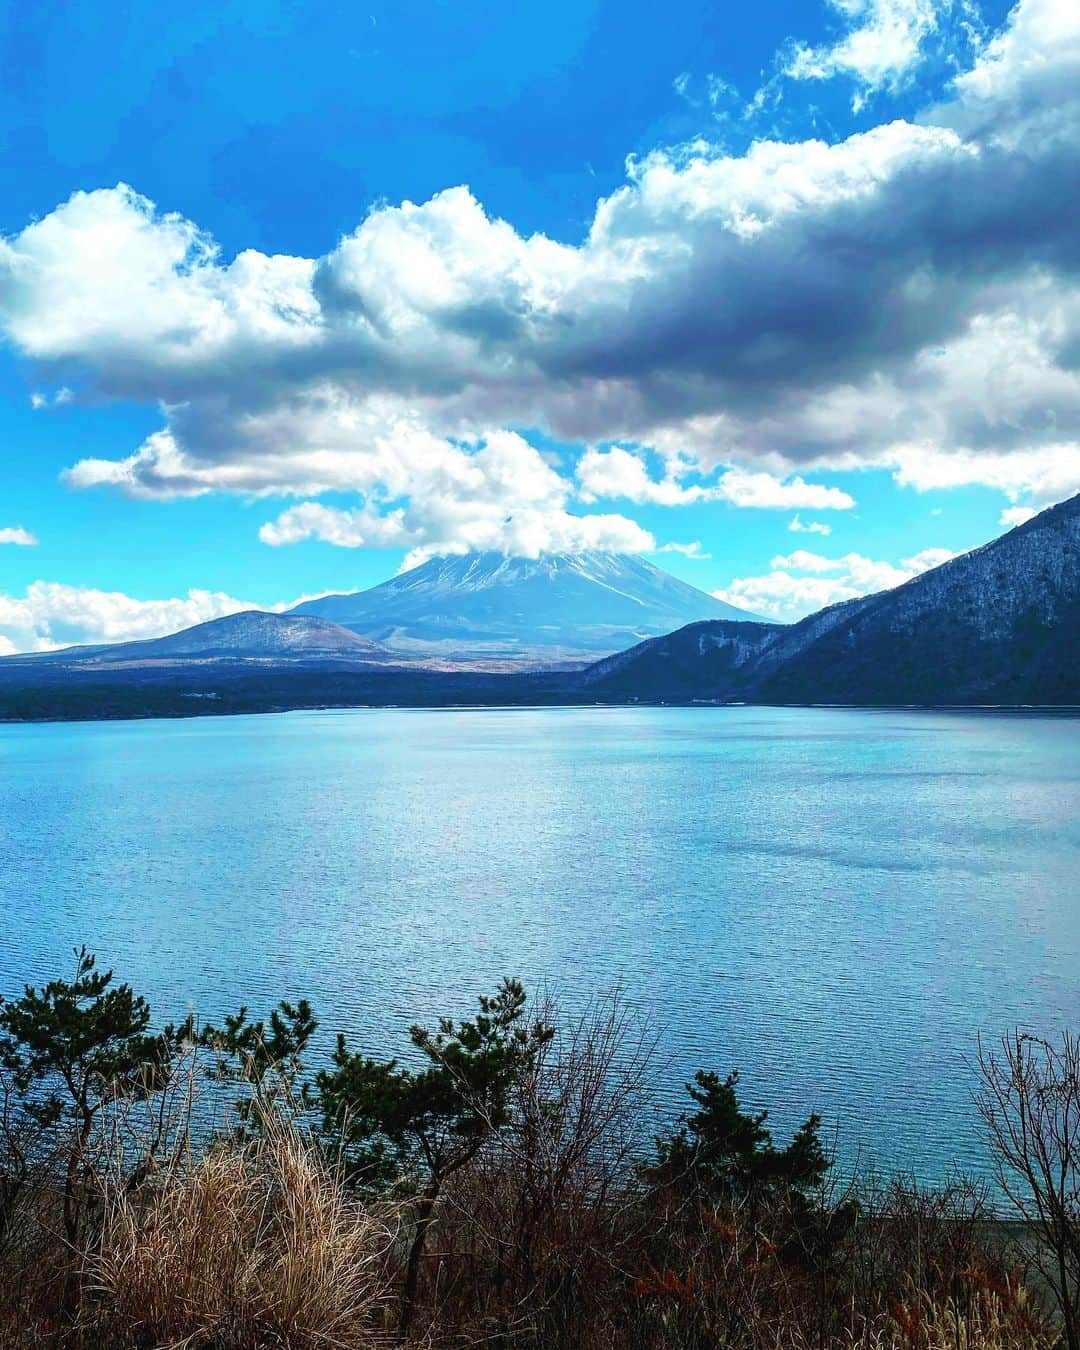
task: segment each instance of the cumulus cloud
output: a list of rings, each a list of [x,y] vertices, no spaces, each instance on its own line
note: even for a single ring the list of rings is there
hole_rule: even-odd
[[[34,546],[38,545],[38,540],[32,533],[21,526],[0,528],[0,545],[7,544],[22,546]]]
[[[82,643],[109,643],[161,636],[215,618],[260,606],[217,592],[193,589],[185,597],[143,600],[121,593],[36,580],[21,596],[0,593],[0,654],[46,650]]]
[[[726,472],[716,482],[686,484],[678,480],[693,465],[685,461],[669,463],[667,475],[661,480],[650,479],[647,465],[639,455],[617,446],[605,450],[589,447],[576,466],[582,500],[589,502],[602,498],[624,498],[633,502],[672,506],[701,501],[723,501],[739,507],[770,509],[850,509],[856,503],[849,494],[837,488],[807,483],[798,475],[786,480],[766,472],[751,472],[734,468]]]
[[[958,555],[951,550],[939,547],[930,547],[919,552],[909,558],[902,560],[902,568],[912,574],[916,575],[941,565]]]
[[[499,551],[530,558],[552,552],[609,551],[627,553],[678,551],[697,557],[699,545],[667,544],[658,549],[653,535],[625,516],[597,514],[578,516],[559,510],[525,507],[506,517],[494,511],[462,518],[454,512],[438,521],[421,522],[404,509],[382,517],[366,508],[344,509],[307,501],[287,509],[260,529],[260,539],[273,547],[314,539],[344,547],[408,547],[402,570],[408,570],[432,556],[479,551]]]
[[[615,514],[572,515],[566,508],[573,488],[524,437],[508,431],[492,432],[476,441],[450,442],[413,428],[400,428],[396,439],[382,445],[378,463],[351,485],[370,495],[360,507],[344,509],[309,500],[290,507],[260,529],[260,538],[269,545],[281,546],[312,538],[346,547],[408,547],[407,567],[437,553],[500,550],[525,556],[586,549],[640,552],[655,550],[655,538],[631,519]],[[419,441],[425,453],[415,453]]]
[[[940,120],[1015,148],[1022,137],[1035,134],[1045,141],[1067,137],[1075,126],[1076,102],[1075,67],[1080,20],[1070,0],[1022,0],[1014,6],[1004,27],[986,45],[971,68],[958,74],[953,85],[959,97],[933,114]]]
[[[717,498],[741,507],[787,510],[796,507],[821,510],[825,509],[846,510],[855,506],[855,500],[846,492],[838,488],[806,483],[798,474],[784,482],[769,473],[732,469],[723,476],[715,489]]]
[[[788,555],[780,555],[773,558],[770,564],[773,570],[792,568],[804,571],[817,572],[824,572],[845,570],[847,559],[830,559],[806,550],[799,549]],[[853,554],[848,558],[857,559],[860,563],[866,561]]]
[[[259,528],[259,539],[273,547],[289,546],[310,539],[318,539],[341,547],[352,548],[376,546],[399,547],[405,539],[405,533],[400,510],[384,517],[364,508],[344,509],[331,507],[309,500],[289,508]]]
[[[738,155],[701,141],[630,160],[625,184],[597,203],[586,237],[573,244],[528,234],[491,215],[466,187],[451,187],[425,202],[376,206],[354,230],[317,259],[245,251],[229,259],[202,228],[125,187],[78,193],[0,244],[0,329],[53,388],[163,407],[164,425],[122,458],[89,457],[70,467],[68,483],[154,498],[227,492],[315,497],[329,489],[358,493],[363,529],[399,510],[425,520],[437,498],[463,523],[457,546],[481,520],[471,468],[503,426],[536,427],[564,441],[613,448],[586,451],[576,481],[585,494],[678,505],[711,492],[734,505],[813,510],[840,505],[807,472],[887,465],[910,487],[986,482],[1022,506],[1080,487],[1080,239],[1073,220],[1080,191],[1080,7],[1057,0],[1021,0],[1002,32],[985,45],[939,107],[834,142],[760,140]],[[900,79],[940,11],[926,0],[836,0],[849,32],[816,60],[873,88]],[[563,519],[573,478],[543,465],[560,483],[503,503],[506,514],[543,516],[529,537],[571,529]],[[654,479],[629,445],[658,454],[670,471]]]
[[[1030,513],[1080,492],[1080,443],[1050,444],[1037,450],[1019,450],[1012,453],[991,453],[960,449],[947,456],[928,453],[925,447],[904,448],[898,451],[896,477],[899,483],[922,491],[980,484],[998,489],[1014,502],[1022,496],[1028,499]]]
[[[727,587],[712,593],[721,600],[782,621],[796,620],[830,604],[893,588],[955,556],[951,551],[941,548],[928,548],[896,565],[852,552],[835,559],[802,549],[772,558],[769,573],[761,576],[737,578]]]
[[[578,461],[577,470],[581,500],[590,503],[602,498],[625,499],[639,504],[648,503],[671,506],[684,504],[703,499],[707,490],[699,485],[682,485],[670,471],[663,480],[655,480],[650,477],[647,465],[639,455],[616,445],[606,450],[588,447]]]

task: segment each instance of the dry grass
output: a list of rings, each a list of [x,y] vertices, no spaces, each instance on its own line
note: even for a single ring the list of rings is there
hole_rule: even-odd
[[[1058,1341],[1038,1319],[1028,1313],[1023,1290],[1002,1294],[988,1293],[976,1295],[973,1301],[963,1302],[953,1299],[936,1302],[923,1298],[915,1298],[894,1310],[882,1327],[874,1329],[866,1343],[867,1350],[960,1350],[1051,1350]]]
[[[648,1149],[650,1039],[638,1033],[616,1000],[592,1008],[545,1047],[514,1089],[514,1127],[497,1130],[440,1195],[420,1276],[412,1345],[431,1350],[981,1350],[1064,1350],[1065,1340],[1037,1271],[1028,1228],[1019,1242],[994,1220],[984,1189],[960,1178],[933,1189],[902,1179],[827,1182],[811,1196],[783,1193],[728,1201],[643,1186],[636,1162]],[[193,1105],[198,1078],[193,1057],[179,1065],[165,1091],[150,1100],[123,1102],[110,1113],[85,1161],[78,1242],[67,1242],[61,1220],[63,1149],[35,1153],[0,1229],[0,1350],[369,1350],[395,1343],[415,1204],[360,1200],[328,1160],[326,1138],[304,1130],[305,1114],[285,1096],[260,1111],[255,1137],[189,1148],[192,1125],[210,1113]],[[0,1128],[0,1186],[19,1180],[20,1138]]]
[[[486,1346],[499,1350],[1053,1350],[1062,1343],[1018,1272],[996,1263],[977,1243],[957,1241],[955,1201],[928,1192],[906,1193],[849,1235],[827,1286],[819,1288],[799,1254],[785,1253],[764,1229],[737,1230],[737,1216],[698,1223],[649,1209],[652,1224],[631,1223],[614,1177],[608,1203],[574,1186],[560,1194],[519,1252],[521,1159],[515,1147],[502,1175],[490,1158],[442,1208],[422,1290],[421,1344],[431,1350]],[[283,1350],[371,1350],[388,1344],[402,1277],[398,1221],[407,1234],[408,1206],[396,1213],[355,1200],[313,1143],[286,1120],[271,1118],[255,1142],[215,1146],[188,1162],[181,1160],[132,1191],[105,1183],[99,1225],[79,1254],[46,1245],[40,1263],[3,1287],[2,1350]],[[662,1252],[683,1274],[649,1265],[649,1251]],[[25,1297],[66,1287],[78,1300]],[[944,1205],[950,1216],[944,1230],[932,1221]]]
[[[366,1350],[381,1343],[387,1253],[393,1237],[385,1216],[374,1214],[349,1197],[337,1177],[286,1121],[269,1119],[260,1138],[242,1147],[214,1147],[189,1168],[177,1168],[134,1197],[118,1190],[108,1192],[101,1241],[89,1256],[83,1316],[106,1344],[251,1350],[272,1345],[302,1350]]]
[[[607,1338],[590,1340],[588,1350],[624,1350],[645,1345],[671,1350],[783,1350],[1060,1350],[1060,1339],[1035,1324],[1017,1318],[1015,1309],[992,1299],[974,1310],[949,1299],[938,1303],[920,1298],[854,1331],[822,1337],[812,1330],[792,1323],[769,1329],[750,1323],[728,1327],[714,1336],[688,1333],[672,1318],[652,1328],[652,1335],[635,1334],[628,1326],[612,1328]]]

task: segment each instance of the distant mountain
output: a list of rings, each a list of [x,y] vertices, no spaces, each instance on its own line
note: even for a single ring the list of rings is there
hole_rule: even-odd
[[[1080,704],[1080,499],[1078,495],[991,542],[889,591],[835,605],[787,627],[715,623],[694,625],[590,667],[581,677],[589,690],[618,697],[872,704],[931,703]]]
[[[221,617],[161,638],[108,645],[69,648],[60,651],[5,659],[11,661],[57,664],[77,663],[95,665],[205,659],[321,660],[331,658],[386,660],[388,654],[376,643],[334,623],[314,617],[279,614],[252,610]]]
[[[403,645],[392,651],[326,617],[253,613],[229,616],[163,639],[0,659],[0,720],[165,716],[336,706],[622,703],[642,701],[853,704],[1080,705],[1080,495],[992,542],[887,592],[834,605],[791,626],[728,618],[694,621],[580,668],[527,669],[574,644],[612,642],[701,594],[639,561],[597,555],[532,563],[504,558],[441,560],[358,597],[329,597],[330,609],[364,623],[358,603],[381,591],[384,632]],[[458,653],[483,651],[485,645],[512,658],[468,660]],[[405,654],[414,651],[447,649],[451,657]],[[552,604],[552,593],[565,597],[566,611]]]
[[[638,557],[599,552],[544,555],[533,560],[486,552],[460,556],[438,557],[367,591],[321,598],[298,605],[293,614],[320,615],[381,643],[395,652],[454,659],[513,658],[536,661],[573,660],[618,651],[644,639],[700,619],[753,619],[747,614],[683,582]]]

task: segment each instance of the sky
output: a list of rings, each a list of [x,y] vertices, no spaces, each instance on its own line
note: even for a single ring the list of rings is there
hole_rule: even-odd
[[[522,554],[595,548],[637,552],[695,585],[766,616],[791,620],[836,600],[894,585],[1080,491],[1080,4],[1064,0],[757,0],[754,6],[650,0],[367,0],[195,0],[178,9],[134,0],[121,11],[95,0],[0,5],[0,653],[156,635],[245,607],[284,608],[307,596],[369,587],[434,554],[487,548]]]

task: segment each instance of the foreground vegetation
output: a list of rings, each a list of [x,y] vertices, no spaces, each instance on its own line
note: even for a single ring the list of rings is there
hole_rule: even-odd
[[[615,998],[570,1019],[549,1004],[529,1010],[522,987],[508,980],[467,1019],[414,1028],[403,1060],[370,1059],[340,1037],[331,1059],[313,1076],[304,1063],[317,1023],[307,1003],[279,1005],[264,1024],[240,1012],[218,1027],[187,1021],[154,1032],[147,1003],[81,951],[74,974],[0,1005],[0,1345],[15,1347],[363,1348],[394,1344],[652,1350],[745,1350],[1078,1348],[1080,1272],[1080,1044],[1068,1034],[1052,1044],[1016,1034],[980,1056],[987,1144],[1012,1213],[1005,1222],[980,1185],[960,1179],[930,1190],[908,1180],[839,1182],[814,1114],[783,1144],[772,1138],[766,1115],[742,1109],[736,1074],[697,1073],[683,1117],[652,1138],[649,1087],[653,1042]]]

